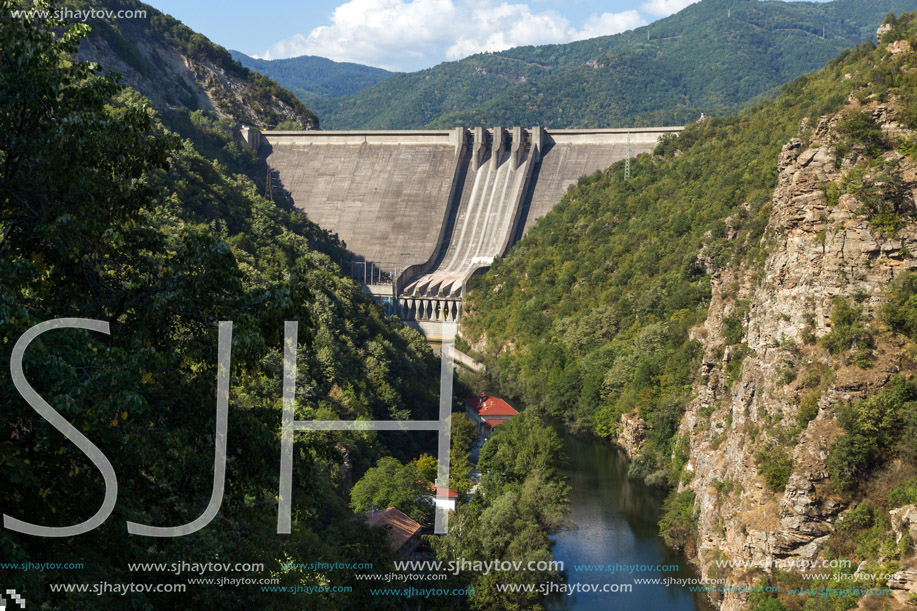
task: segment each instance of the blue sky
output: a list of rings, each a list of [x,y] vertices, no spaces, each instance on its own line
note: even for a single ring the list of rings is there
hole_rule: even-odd
[[[416,70],[483,51],[495,51],[522,45],[560,43],[616,33],[635,28],[677,11],[698,0],[259,0],[146,0],[158,9],[170,14],[222,46],[269,59],[313,55],[377,66],[392,70]]]
[[[493,51],[520,45],[555,43],[615,33],[634,28],[681,9],[693,0],[349,0],[186,0],[146,0],[155,7],[175,17],[222,46],[254,55],[271,58],[318,55],[341,61],[353,61],[394,70],[415,70],[487,50]]]

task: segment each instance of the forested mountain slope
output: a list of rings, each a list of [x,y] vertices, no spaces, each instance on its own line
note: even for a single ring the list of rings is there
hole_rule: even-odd
[[[369,87],[392,76],[393,73],[383,69],[349,62],[337,62],[317,56],[303,56],[287,59],[267,60],[254,58],[237,51],[230,51],[231,56],[244,66],[260,73],[281,83],[302,100],[310,100],[314,98],[328,98],[344,96]]]
[[[208,110],[239,123],[265,128],[273,128],[281,125],[292,128],[310,129],[318,127],[318,119],[297,97],[269,78],[246,68],[233,59],[227,50],[152,7],[136,0],[67,0],[62,4],[74,9],[131,10],[146,10],[146,18],[116,19],[94,18],[86,20],[93,32],[80,43],[79,54],[82,61],[97,61],[105,72],[112,71],[121,75],[124,84],[135,89],[151,100],[157,108],[182,107],[191,110]]]
[[[868,39],[887,13],[917,9],[913,0],[836,0],[832,2],[760,2],[756,0],[704,0],[642,28],[620,34],[566,44],[516,48],[491,54],[480,54],[413,73],[400,74],[349,96],[315,102],[314,107],[328,128],[446,128],[458,125],[542,125],[555,128],[576,127],[608,127],[650,122],[681,123],[698,117],[701,111],[716,112],[729,110],[808,71],[817,69],[837,54]]]
[[[67,316],[108,322],[109,334],[60,328],[37,337],[24,354],[24,376],[35,390],[110,460],[119,483],[114,511],[98,528],[79,536],[47,538],[0,530],[0,547],[10,562],[84,562],[83,571],[21,571],[16,582],[34,608],[111,608],[112,598],[49,591],[49,582],[184,583],[186,578],[163,572],[131,572],[128,562],[216,561],[264,563],[264,571],[246,577],[302,586],[326,583],[323,572],[282,568],[280,563],[304,558],[385,565],[390,558],[383,536],[358,522],[340,492],[381,456],[415,457],[425,446],[418,436],[364,432],[297,435],[295,442],[292,534],[276,534],[284,321],[299,321],[296,418],[301,419],[429,419],[436,406],[439,363],[419,334],[391,321],[325,253],[341,246],[297,211],[283,209],[264,199],[247,173],[257,163],[252,154],[226,138],[216,117],[175,108],[166,118],[187,140],[167,130],[147,99],[70,58],[86,28],[67,29],[52,19],[9,18],[13,3],[0,1],[0,271],[0,360],[9,364],[14,344],[32,325]],[[0,377],[0,402],[4,407],[0,454],[3,514],[43,526],[67,526],[87,520],[101,505],[106,488],[95,465],[24,401],[9,374]],[[207,506],[213,484],[217,373],[217,326],[222,320],[232,323],[225,492],[216,518],[200,531],[176,539],[128,535],[125,522],[174,527],[193,521]],[[132,608],[298,608],[303,597],[250,587],[230,588],[199,584],[175,595],[131,594]],[[346,601],[317,591],[308,597],[311,608],[404,608],[398,597],[379,601],[349,571],[335,582],[354,586]]]
[[[633,179],[624,182],[623,163],[581,181],[470,291],[461,333],[465,343],[487,361],[492,384],[505,396],[623,445],[632,456],[631,475],[672,489],[661,531],[667,542],[694,557],[706,577],[727,577],[730,585],[771,585],[771,594],[736,591],[716,597],[724,609],[851,609],[857,598],[791,595],[789,588],[889,588],[886,600],[903,605],[917,592],[914,550],[917,472],[913,441],[915,431],[917,260],[917,131],[917,23],[911,14],[890,20],[877,48],[869,41],[784,87],[778,98],[729,118],[701,120],[632,163]],[[849,560],[826,576],[802,580],[798,570],[774,571],[765,568],[794,560]],[[722,561],[739,561],[742,571],[723,570]]]

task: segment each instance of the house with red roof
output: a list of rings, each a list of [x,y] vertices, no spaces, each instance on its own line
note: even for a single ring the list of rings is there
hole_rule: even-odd
[[[465,399],[466,415],[475,425],[479,435],[489,436],[497,426],[501,425],[514,416],[519,415],[517,411],[500,398],[484,395]]]
[[[390,547],[400,557],[409,557],[420,543],[418,533],[421,529],[421,525],[396,508],[390,507],[384,510],[372,510],[365,513],[366,522],[371,526],[385,529]]]

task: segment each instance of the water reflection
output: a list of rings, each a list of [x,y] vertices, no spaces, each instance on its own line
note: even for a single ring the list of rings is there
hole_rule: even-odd
[[[627,478],[627,460],[622,452],[597,440],[574,436],[559,429],[570,461],[566,474],[570,483],[571,519],[578,528],[556,536],[553,551],[555,559],[564,561],[569,584],[632,584],[633,591],[614,593],[577,593],[565,596],[555,595],[549,601],[549,609],[584,611],[617,609],[707,611],[713,608],[701,596],[690,593],[686,587],[638,584],[633,583],[633,578],[698,578],[697,574],[684,557],[666,548],[659,537],[657,525],[665,493]],[[657,572],[623,573],[577,571],[575,565],[612,565],[616,563],[622,565],[679,565],[676,572]]]

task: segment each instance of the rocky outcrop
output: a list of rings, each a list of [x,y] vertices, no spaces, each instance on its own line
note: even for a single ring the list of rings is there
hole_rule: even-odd
[[[907,608],[913,608],[915,599],[917,599],[917,569],[913,568],[904,568],[894,573],[887,585],[892,591],[892,596],[896,602],[903,606],[907,604]]]
[[[695,474],[680,486],[694,491],[698,521],[696,560],[705,578],[715,574],[715,560],[730,559],[764,571],[782,561],[817,559],[846,507],[828,492],[826,462],[832,442],[840,432],[832,408],[878,390],[899,367],[895,351],[878,346],[872,367],[862,369],[830,356],[812,340],[830,332],[832,304],[837,297],[858,299],[866,317],[873,317],[888,285],[900,272],[917,267],[917,225],[912,224],[890,236],[874,230],[855,195],[845,194],[829,202],[828,192],[859,159],[855,150],[836,168],[835,151],[837,116],[821,118],[814,130],[802,125],[800,136],[785,144],[778,161],[778,180],[765,239],[769,254],[762,269],[707,270],[712,274],[713,297],[706,323],[691,333],[704,347],[701,376],[679,431],[691,441],[689,466]],[[793,465],[785,491],[772,492],[759,474],[759,465],[770,461],[783,452]],[[743,316],[743,348],[724,346],[724,319],[740,312]],[[868,110],[886,131],[901,131],[892,107],[875,105]],[[747,608],[747,595],[733,593],[717,601],[727,611]],[[897,159],[909,189],[917,188],[917,169],[909,160]],[[739,375],[730,383],[723,371],[736,354],[745,354]],[[806,395],[813,411],[800,422],[800,403]],[[731,583],[748,585],[746,573],[729,575]],[[817,379],[820,368],[834,371],[833,381]],[[912,574],[901,574],[903,589],[913,587]],[[900,522],[910,524],[912,513],[900,512]]]
[[[912,541],[917,541],[917,507],[911,504],[890,511],[891,524],[896,536],[896,543],[901,541],[905,535],[909,536]]]
[[[646,440],[647,425],[645,420],[634,414],[625,414],[621,416],[620,430],[617,440],[618,445],[621,446],[629,457],[633,458],[639,455],[642,450]]]
[[[158,108],[184,107],[190,110],[208,110],[241,124],[264,128],[273,127],[282,122],[291,121],[307,128],[317,128],[318,120],[294,95],[268,79],[243,67],[232,59],[226,51],[150,7],[146,7],[149,19],[122,20],[116,28],[105,22],[91,22],[92,31],[89,37],[81,41],[77,57],[82,61],[93,61],[99,64],[104,73],[115,72],[121,75],[121,82],[143,94]]]

